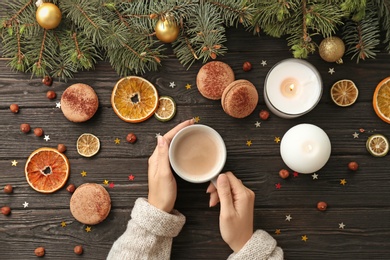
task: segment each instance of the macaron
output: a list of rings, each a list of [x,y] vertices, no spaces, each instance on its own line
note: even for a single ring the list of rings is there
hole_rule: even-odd
[[[227,64],[223,62],[217,61],[211,61],[202,66],[199,71],[197,75],[196,82],[199,92],[205,97],[209,99],[216,100],[221,99],[223,92],[228,85],[233,82],[235,78],[234,73],[231,67]]]
[[[74,218],[80,222],[87,225],[94,225],[99,223],[103,221],[108,215],[110,211],[111,207],[111,201],[109,193],[101,185],[93,183],[85,183],[78,187],[74,192],[70,200],[70,210]]]
[[[243,118],[249,116],[255,109],[257,105],[258,101],[258,93],[256,87],[250,82],[247,80],[242,79],[231,82],[224,91],[222,97],[221,103],[224,111],[229,115],[236,118]]]
[[[88,85],[80,83],[78,83],[70,86],[64,91],[61,97],[61,109],[65,117],[69,120],[73,122],[83,122],[88,120],[96,113],[99,104],[98,97],[93,88]]]

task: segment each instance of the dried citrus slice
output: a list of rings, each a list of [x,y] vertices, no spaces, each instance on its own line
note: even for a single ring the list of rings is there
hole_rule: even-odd
[[[114,112],[123,120],[127,122],[134,123],[138,123],[143,121],[147,119],[153,115],[158,106],[158,93],[155,87],[148,81],[143,78],[135,76],[130,76],[121,79],[117,82],[112,92],[111,101]]]
[[[97,153],[99,151],[100,147],[100,143],[99,138],[94,135],[89,133],[85,133],[81,135],[80,136],[77,141],[77,152],[81,155],[85,157],[91,157]]]
[[[158,107],[155,113],[155,117],[160,121],[165,122],[170,120],[175,116],[176,112],[176,104],[172,97],[166,96],[162,96],[159,98],[159,102]]]
[[[25,173],[28,184],[35,190],[42,193],[52,193],[58,190],[64,186],[69,176],[70,168],[69,162],[66,156],[53,148],[43,147],[33,151],[27,160],[25,167]]]
[[[389,149],[389,145],[388,141],[386,137],[380,134],[375,134],[371,136],[370,136],[367,141],[366,143],[366,147],[370,154],[376,157],[382,157],[384,156],[388,153]]]
[[[358,89],[354,83],[353,81],[344,79],[345,80],[340,80],[333,84],[330,91],[331,91],[331,97],[334,103],[339,106],[344,107],[354,104],[357,99],[358,95]]]
[[[388,77],[384,79],[377,85],[373,97],[373,107],[375,111],[379,118],[388,123],[390,123],[390,77]]]

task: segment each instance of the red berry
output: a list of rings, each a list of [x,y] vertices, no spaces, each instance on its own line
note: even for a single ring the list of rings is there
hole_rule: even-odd
[[[348,164],[348,168],[353,171],[357,171],[358,169],[358,163],[356,162],[351,162]]]
[[[259,117],[263,120],[267,120],[269,117],[269,112],[266,110],[261,110],[259,114]]]
[[[11,104],[10,107],[11,112],[16,114],[17,113],[19,112],[19,106],[16,104]]]
[[[29,133],[31,129],[29,124],[25,123],[23,124],[21,124],[20,129],[23,133]]]
[[[325,202],[321,202],[323,201],[317,203],[317,209],[321,211],[325,211],[327,208],[327,203]]]
[[[12,212],[11,211],[10,207],[6,206],[5,206],[1,208],[1,213],[4,215],[8,215]]]
[[[249,62],[244,62],[243,65],[243,70],[246,72],[250,71],[252,68],[252,64]]]
[[[288,170],[284,169],[281,169],[279,172],[279,176],[283,179],[284,179],[288,178],[290,174]]]

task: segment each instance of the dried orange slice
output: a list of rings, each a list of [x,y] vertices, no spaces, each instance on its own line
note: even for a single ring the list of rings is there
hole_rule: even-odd
[[[164,122],[171,120],[174,117],[176,113],[176,104],[172,97],[166,96],[161,96],[159,99],[159,103],[158,108],[154,114],[157,120]]]
[[[135,76],[130,76],[121,79],[117,82],[112,92],[111,101],[112,106],[115,113],[123,120],[127,122],[134,123],[138,123],[144,121],[153,115],[156,110],[158,106],[158,93],[156,89],[150,82],[143,78]]]
[[[345,80],[340,80],[333,84],[330,91],[331,91],[331,97],[334,103],[339,106],[344,107],[354,104],[358,97],[358,89],[354,83],[354,82],[350,80],[344,79]]]
[[[370,154],[376,157],[382,157],[386,155],[388,153],[389,149],[389,143],[386,137],[380,134],[374,134],[368,138],[366,143],[366,147]]]
[[[97,153],[99,151],[100,147],[100,140],[94,135],[89,133],[85,133],[81,135],[80,135],[77,141],[77,152],[81,155],[85,157],[91,157]]]
[[[384,79],[377,85],[373,97],[373,107],[378,117],[387,123],[390,123],[390,77],[388,77]]]
[[[53,148],[43,147],[33,151],[27,160],[25,167],[25,173],[28,184],[35,190],[42,193],[52,193],[58,190],[64,186],[69,176],[70,168],[69,162],[66,156]]]

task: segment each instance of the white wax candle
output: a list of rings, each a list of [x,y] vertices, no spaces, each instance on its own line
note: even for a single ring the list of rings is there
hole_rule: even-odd
[[[299,173],[314,173],[323,167],[329,159],[331,152],[331,145],[328,135],[320,128],[311,124],[300,124],[291,128],[286,132],[281,141],[280,150],[281,156],[284,162],[290,169]]]
[[[316,68],[306,61],[298,59],[287,59],[278,63],[268,72],[264,86],[264,97],[267,107],[276,115],[285,118],[294,118],[302,115],[313,109],[318,103],[322,95],[322,83],[321,78]]]

